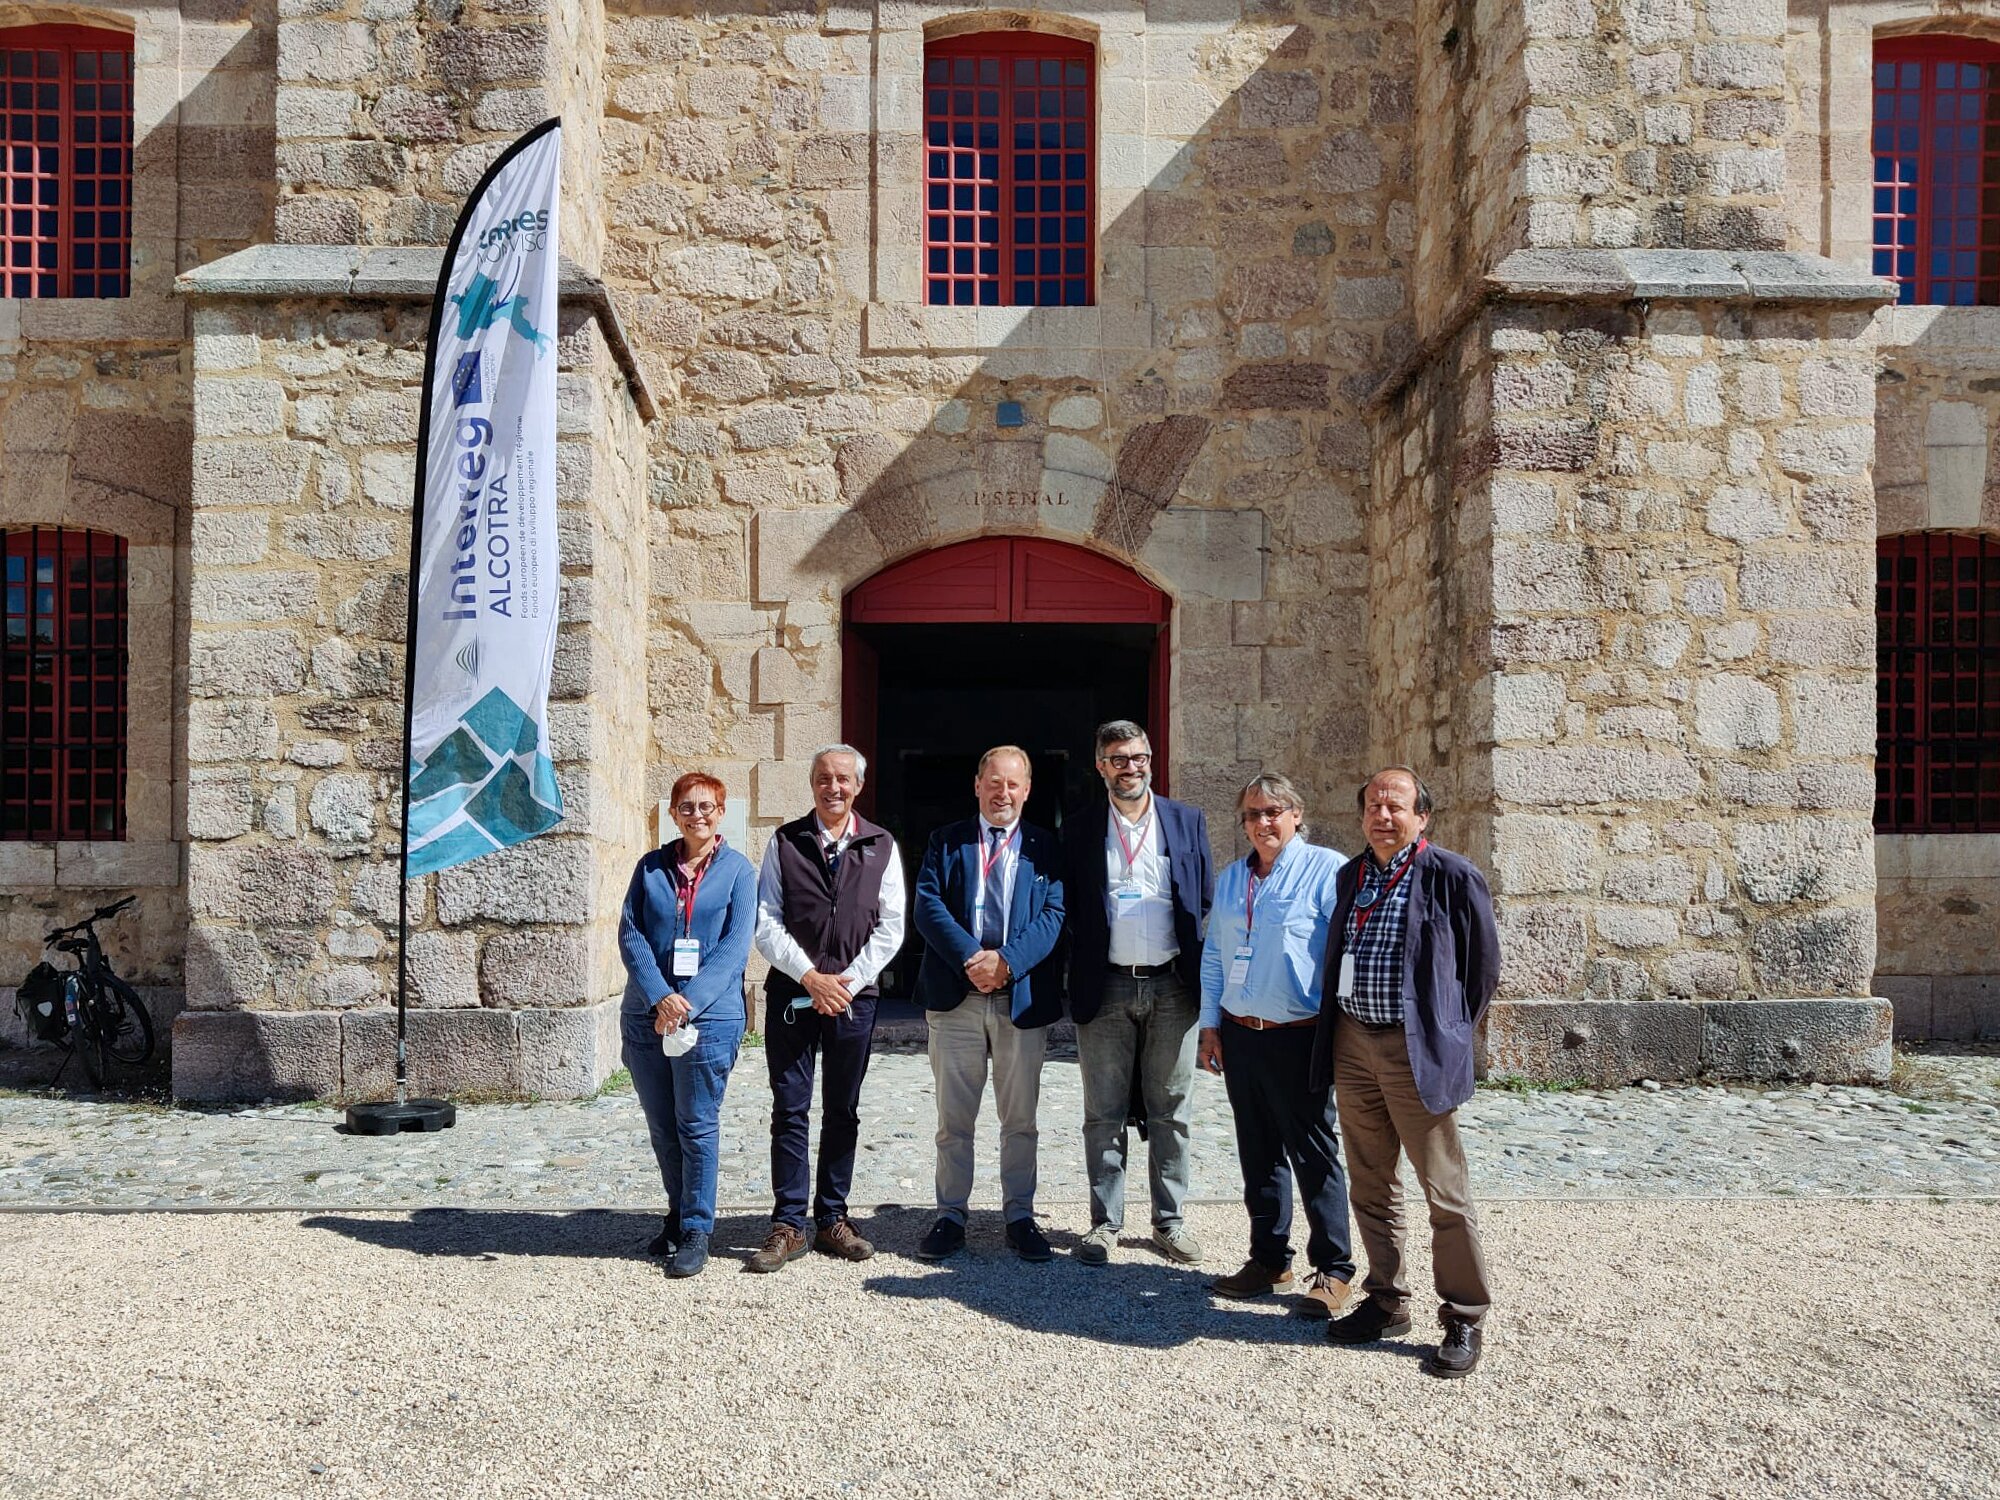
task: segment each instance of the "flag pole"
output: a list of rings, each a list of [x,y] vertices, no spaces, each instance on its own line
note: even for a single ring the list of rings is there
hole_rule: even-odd
[[[542,122],[515,141],[490,164],[465,201],[444,251],[428,321],[414,477],[406,613],[398,880],[395,1099],[357,1104],[346,1110],[346,1128],[354,1134],[387,1135],[404,1131],[433,1132],[453,1127],[457,1113],[449,1101],[427,1098],[409,1099],[407,1077],[408,909],[411,784],[419,619],[419,590],[438,341],[453,272],[463,240],[475,213],[496,177],[530,145],[561,125],[559,116]]]

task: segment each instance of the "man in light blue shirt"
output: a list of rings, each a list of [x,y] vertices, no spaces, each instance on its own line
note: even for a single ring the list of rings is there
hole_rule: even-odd
[[[1309,1086],[1314,1038],[1321,1002],[1320,975],[1343,855],[1305,841],[1305,804],[1294,783],[1280,774],[1262,774],[1249,781],[1238,798],[1238,812],[1252,852],[1219,873],[1204,946],[1198,1065],[1224,1076],[1234,1118],[1250,1228],[1250,1256],[1241,1270],[1211,1284],[1223,1296],[1245,1298],[1293,1289],[1290,1240],[1294,1175],[1304,1199],[1312,1273],[1293,1309],[1306,1316],[1329,1318],[1345,1305],[1355,1273],[1349,1229],[1349,1209],[1331,1088]]]

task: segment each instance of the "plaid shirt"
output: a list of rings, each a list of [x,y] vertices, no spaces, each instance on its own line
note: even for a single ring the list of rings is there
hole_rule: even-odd
[[[1407,871],[1422,841],[1412,841],[1384,867],[1371,850],[1365,850],[1358,864],[1361,872],[1356,898],[1346,920],[1344,952],[1355,957],[1354,994],[1336,999],[1341,1010],[1364,1022],[1379,1025],[1398,1025],[1405,1019],[1402,999],[1404,936],[1412,875],[1397,873]],[[1365,926],[1356,920],[1365,916]]]

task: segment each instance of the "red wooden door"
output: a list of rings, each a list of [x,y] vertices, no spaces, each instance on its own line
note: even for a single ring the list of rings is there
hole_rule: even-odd
[[[876,754],[878,665],[874,646],[853,627],[858,625],[969,623],[1016,624],[1145,624],[1159,627],[1146,713],[1155,755],[1155,784],[1167,791],[1170,597],[1125,565],[1076,545],[1039,538],[993,537],[945,546],[890,566],[852,590],[845,600],[843,642],[843,731],[845,739],[871,756]],[[872,801],[864,788],[864,810],[872,811]]]

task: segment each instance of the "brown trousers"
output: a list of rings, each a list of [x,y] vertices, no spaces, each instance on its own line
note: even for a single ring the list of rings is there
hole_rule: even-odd
[[[1336,1021],[1334,1087],[1348,1170],[1351,1203],[1368,1263],[1362,1290],[1384,1308],[1399,1313],[1408,1309],[1409,1290],[1404,1261],[1404,1216],[1398,1152],[1408,1155],[1427,1200],[1433,1237],[1434,1285],[1441,1301],[1440,1319],[1482,1324],[1490,1305],[1489,1283],[1469,1191],[1468,1170],[1453,1111],[1433,1116],[1417,1094],[1403,1029],[1372,1030],[1342,1013]]]

